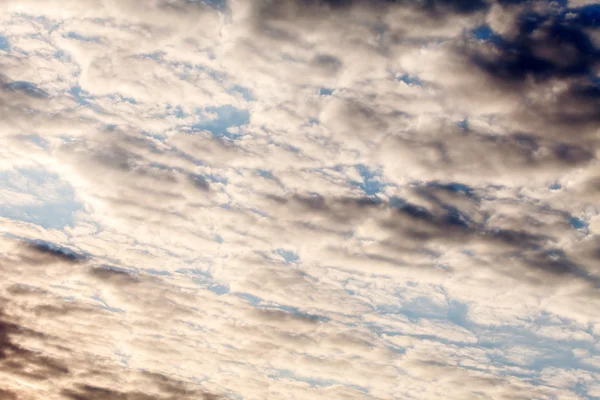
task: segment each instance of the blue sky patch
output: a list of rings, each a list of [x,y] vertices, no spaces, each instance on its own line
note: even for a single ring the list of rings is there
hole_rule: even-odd
[[[250,115],[247,110],[239,109],[229,105],[216,107],[209,107],[205,109],[205,113],[216,114],[214,118],[193,125],[192,128],[196,130],[204,130],[210,132],[216,138],[224,137],[231,139],[236,139],[240,137],[240,134],[228,132],[228,128],[235,127],[239,127],[245,125],[249,122]]]
[[[472,30],[473,35],[478,39],[483,40],[487,40],[493,37],[494,33],[492,29],[487,25],[482,25]]]
[[[300,260],[299,259],[298,255],[296,253],[282,249],[278,249],[274,251],[274,253],[280,256],[284,259],[287,264],[294,263],[295,263]]]
[[[455,193],[463,194],[469,197],[473,197],[474,193],[473,189],[467,185],[463,184],[457,182],[443,183],[434,182],[427,185],[432,188],[436,188],[444,190]]]
[[[134,105],[138,104],[136,100],[132,98],[126,97],[120,94],[113,94],[108,96],[109,98],[117,103],[124,102]]]
[[[207,289],[212,292],[220,296],[223,295],[228,294],[230,290],[229,291],[229,287],[222,285],[217,284],[213,284],[209,286],[208,285]]]
[[[573,8],[567,9],[562,15],[564,19],[568,16],[569,22],[576,23],[581,26],[591,28],[596,28],[600,27],[600,4],[591,4],[578,8]]]
[[[222,12],[227,10],[227,0],[201,0],[202,3],[215,9]]]
[[[145,269],[144,272],[156,276],[166,277],[171,275],[168,271],[152,269]]]
[[[451,183],[445,186],[449,190],[457,193],[461,193],[469,195],[473,193],[473,189],[466,185],[458,183]]]
[[[25,202],[18,204],[3,204],[0,208],[0,216],[20,221],[37,224],[47,229],[61,229],[65,227],[74,225],[74,214],[82,209],[82,205],[76,200],[74,191],[69,184],[60,180],[58,176],[42,170],[22,169],[14,171],[0,173],[0,187],[25,195],[31,196],[35,201],[31,203]]]
[[[10,49],[10,43],[7,37],[2,35],[0,35],[0,50],[9,51]]]
[[[231,293],[234,295],[246,301],[252,305],[255,306],[259,306],[262,301],[261,299],[256,296],[246,293],[234,292],[236,293]]]
[[[397,80],[405,83],[411,86],[418,86],[420,87],[425,86],[424,85],[420,78],[416,76],[412,76],[407,74],[404,74],[397,78]]]
[[[265,301],[258,297],[254,295],[247,293],[238,292],[234,292],[230,293],[246,301],[255,307],[260,308],[276,310],[283,311],[298,317],[311,320],[317,322],[329,322],[331,319],[328,317],[307,313],[302,311],[296,307],[277,304],[272,303]]]
[[[38,135],[33,134],[31,135],[23,135],[22,138],[31,142],[35,144],[39,147],[43,149],[46,149],[48,145],[48,141]]]
[[[124,310],[122,309],[109,306],[101,297],[96,295],[92,297],[92,299],[101,304],[100,305],[99,307],[107,311],[115,313],[124,313]]]
[[[81,89],[80,85],[76,85],[71,88],[69,92],[78,104],[82,106],[92,107],[95,105],[89,100],[93,100],[96,98],[90,95],[87,91]]]
[[[247,101],[252,101],[256,99],[250,89],[244,87],[242,86],[236,85],[228,89],[228,93],[235,94],[239,94]]]
[[[574,229],[579,230],[583,230],[587,228],[587,226],[586,222],[578,218],[574,217],[570,217],[569,220],[569,222]]]
[[[472,30],[471,29],[471,33],[477,40],[488,42],[498,46],[502,46],[505,45],[504,41],[501,36],[497,34],[487,25],[482,25]]]
[[[91,37],[82,35],[75,32],[68,32],[68,33],[64,35],[64,37],[75,40],[85,42],[99,42],[99,39],[95,37]]]
[[[275,178],[271,172],[266,170],[259,169],[257,170],[256,171],[257,175],[258,175],[266,179],[275,180]]]
[[[367,196],[372,196],[376,195],[381,192],[387,185],[381,182],[381,175],[379,172],[375,172],[368,167],[362,164],[360,164],[355,167],[357,171],[363,179],[363,182],[352,182],[352,184],[356,186],[362,190]]]
[[[55,59],[60,61],[63,62],[70,62],[71,60],[71,58],[69,54],[62,50],[59,50],[54,53],[54,55]]]
[[[269,375],[270,378],[275,379],[288,379],[300,382],[303,382],[315,388],[323,388],[333,386],[340,383],[332,380],[322,379],[311,377],[303,377],[296,374],[292,371],[288,370],[276,370],[277,373]],[[366,393],[365,389],[362,391]]]
[[[4,88],[15,91],[19,91],[24,93],[30,96],[40,98],[47,98],[50,96],[45,91],[41,89],[35,84],[31,82],[21,81],[13,81],[15,82],[5,83]]]
[[[185,113],[180,105],[178,105],[174,107],[171,105],[166,105],[166,114],[174,116],[178,119],[184,119],[188,117],[188,114]]]

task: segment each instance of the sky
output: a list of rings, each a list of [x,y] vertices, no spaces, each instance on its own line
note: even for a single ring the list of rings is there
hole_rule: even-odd
[[[36,0],[0,0],[0,398],[7,400],[197,400],[600,399],[600,5],[591,0]]]

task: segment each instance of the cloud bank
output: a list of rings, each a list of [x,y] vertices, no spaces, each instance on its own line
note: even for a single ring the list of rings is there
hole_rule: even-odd
[[[600,317],[597,308],[600,291],[600,170],[598,163],[600,132],[600,10],[594,1],[437,0],[407,1],[312,0],[252,1],[149,0],[142,6],[135,0],[0,1],[0,227],[0,397],[10,399],[108,399],[145,400],[188,399],[600,399]]]

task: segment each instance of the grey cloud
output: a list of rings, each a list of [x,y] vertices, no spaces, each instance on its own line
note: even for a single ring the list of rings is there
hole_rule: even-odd
[[[92,356],[81,357],[79,346],[82,342],[69,340],[64,342],[60,331],[52,332],[57,336],[34,330],[22,325],[19,320],[28,321],[18,303],[10,299],[2,299],[2,305],[21,317],[10,317],[4,310],[0,310],[0,371],[10,376],[42,382],[46,381],[51,383],[50,390],[58,390],[64,399],[107,400],[180,400],[193,399],[216,400],[224,398],[219,395],[201,390],[195,386],[157,373],[128,371],[116,366],[110,367],[104,365]],[[94,310],[76,304],[41,304],[32,308],[36,319],[51,318],[63,318],[74,311],[81,312],[80,318],[90,318]],[[138,382],[142,380],[147,382],[133,390],[124,389],[120,384],[118,388],[101,386],[88,382],[112,380],[116,382],[126,374]],[[10,385],[5,391],[0,390],[0,395],[6,395],[7,399],[19,399],[28,392],[21,390],[14,392]],[[34,340],[40,348],[31,349],[19,343]],[[66,389],[65,382],[71,382],[70,387]],[[61,355],[46,355],[57,352]],[[51,352],[42,351],[50,348]],[[45,331],[51,330],[46,326]]]
[[[359,28],[362,35],[349,35],[348,40],[355,45],[358,52],[368,48],[380,55],[387,52],[384,42],[396,43],[414,34],[410,28],[414,25],[425,36],[434,37],[440,28],[456,23],[453,19],[482,14],[489,8],[490,2],[483,0],[426,0],[418,1],[396,0],[286,0],[277,2],[267,1],[253,2],[250,23],[254,33],[263,39],[273,40],[277,43],[285,42],[294,44],[301,48],[307,49],[317,45],[309,42],[303,32],[309,33],[318,28],[333,38],[340,33]],[[386,39],[381,43],[376,45],[368,42],[366,35],[380,33],[385,32]],[[386,14],[407,16],[406,23],[390,24],[385,19]]]
[[[530,266],[539,270],[550,273],[557,276],[573,277],[580,278],[591,283],[596,288],[600,289],[600,278],[595,276],[585,269],[571,261],[564,251],[555,249],[550,249],[542,252],[538,252],[531,258],[525,256],[526,263]]]
[[[6,291],[10,294],[16,296],[33,296],[41,294],[45,294],[48,292],[45,290],[40,288],[22,284],[14,284],[7,287]]]
[[[471,129],[467,132],[461,133],[450,128],[445,140],[435,137],[428,139],[416,139],[388,138],[385,143],[392,148],[401,148],[412,153],[408,161],[426,169],[433,177],[451,174],[461,178],[492,183],[501,180],[543,174],[556,174],[565,169],[584,166],[595,159],[595,150],[583,144],[561,142],[543,137],[545,132],[535,132],[526,135],[519,133],[504,135],[493,135]]]
[[[553,124],[558,125],[564,130],[568,130],[573,137],[593,137],[593,133],[600,122],[600,98],[598,94],[598,84],[589,78],[597,75],[600,64],[600,50],[592,40],[588,28],[581,18],[571,18],[566,15],[581,16],[585,9],[564,9],[559,12],[551,6],[545,9],[534,8],[534,3],[521,2],[515,15],[516,32],[511,30],[509,36],[492,31],[492,37],[482,46],[467,45],[466,50],[469,64],[484,72],[489,79],[486,85],[515,93],[525,93],[530,90],[541,92],[546,86],[561,84],[566,87],[559,93],[540,102],[531,104],[528,114],[533,122],[536,117],[544,120],[542,126],[537,127],[532,122],[532,128],[540,131],[533,133],[542,136],[548,135],[544,130],[543,124],[551,128]],[[598,143],[592,143],[595,149]]]
[[[145,376],[150,379],[150,385],[154,385],[158,387],[160,394],[149,394],[142,391],[122,391],[116,388],[109,388],[101,387],[89,384],[77,384],[74,388],[62,390],[62,394],[65,399],[74,400],[176,400],[218,400],[224,397],[211,393],[198,391],[185,386],[183,383],[159,374],[154,374],[146,373]]]
[[[34,84],[29,82],[15,81],[4,84],[4,88],[13,91],[19,91],[24,93],[29,96],[41,98],[47,98],[50,96],[46,92],[39,88]]]
[[[398,7],[405,7],[432,13],[452,12],[469,14],[487,9],[488,3],[482,0],[422,0],[413,2],[404,0],[288,0],[281,3],[292,4],[300,9],[304,8],[330,11],[335,12],[343,11],[353,7],[361,7],[370,8],[381,11],[387,8]],[[283,7],[283,5],[269,5],[264,9]]]
[[[327,229],[332,222],[350,233],[368,219],[374,219],[382,229],[390,233],[387,245],[404,247],[404,254],[423,251],[431,247],[444,246],[459,246],[466,250],[483,246],[483,252],[491,251],[499,266],[504,264],[503,270],[507,270],[517,279],[522,275],[524,281],[537,284],[561,284],[552,277],[562,276],[581,280],[598,287],[600,280],[593,275],[592,265],[581,265],[573,261],[565,250],[554,247],[560,236],[555,236],[552,232],[560,234],[568,227],[547,229],[548,234],[537,233],[525,229],[519,230],[497,226],[487,221],[486,215],[477,209],[477,198],[473,197],[468,201],[473,203],[470,213],[463,213],[450,203],[445,203],[426,190],[448,190],[446,185],[435,182],[415,190],[416,194],[430,203],[428,208],[399,198],[393,198],[387,201],[371,198],[326,198],[317,194],[309,195],[295,195],[288,199],[279,199],[278,203],[286,208],[290,207],[292,218],[298,217],[304,220],[312,220],[310,214],[321,215],[326,218],[316,225],[315,229]],[[395,260],[385,256],[368,254],[361,255],[372,260],[382,261],[401,268],[408,265],[399,258]],[[525,273],[529,268],[542,278],[533,280],[525,277]],[[293,212],[294,204],[299,204],[302,210],[298,215]],[[455,196],[464,197],[469,195],[452,192]],[[412,244],[412,251],[407,248],[407,244]],[[510,271],[510,264],[514,270]]]
[[[93,277],[101,280],[119,285],[126,285],[138,283],[139,279],[128,271],[118,268],[107,266],[100,266],[91,269],[89,274]]]
[[[341,61],[337,57],[330,55],[324,54],[315,56],[311,61],[311,64],[324,72],[332,75],[339,71],[343,66]]]
[[[19,395],[15,392],[10,390],[2,389],[0,389],[0,397],[7,400],[18,400],[20,399]]]
[[[402,113],[403,102],[391,110],[373,106],[367,103],[375,99],[347,100],[332,100],[329,104],[340,104],[336,107],[329,105],[327,120],[323,122],[342,142],[360,138],[361,145],[376,144],[375,150],[367,150],[374,160],[381,162],[386,176],[391,179],[395,175],[408,176],[414,179],[446,179],[450,178],[466,180],[467,184],[518,182],[526,177],[554,176],[567,173],[570,169],[588,166],[596,159],[597,141],[594,136],[598,125],[597,108],[600,104],[597,99],[584,99],[580,96],[572,96],[568,90],[549,101],[525,103],[512,114],[493,116],[501,127],[503,122],[514,126],[498,133],[489,130],[489,126],[480,127],[476,125],[459,128],[450,121],[443,120],[432,127],[414,128],[418,116]],[[509,97],[519,93],[518,89],[502,89],[508,97],[505,102],[516,101]],[[494,84],[481,77],[481,91]],[[460,94],[461,85],[472,84],[459,82],[457,89]],[[473,91],[472,96],[476,99],[480,94]],[[481,102],[489,101],[482,98]]]
[[[41,380],[53,379],[70,373],[68,366],[62,361],[25,348],[18,344],[14,338],[22,336],[45,337],[42,333],[36,332],[21,326],[7,317],[4,311],[0,311],[0,370],[16,375]]]
[[[66,389],[61,392],[64,398],[72,400],[107,400],[111,399],[120,400],[155,400],[156,397],[143,394],[144,393],[124,393],[109,389],[102,388],[90,385],[80,385],[77,390]]]
[[[268,323],[286,324],[292,324],[299,323],[312,325],[317,324],[317,322],[326,318],[320,316],[300,313],[292,313],[275,309],[261,308],[257,308],[252,310],[251,316],[252,315],[256,318]]]
[[[63,317],[67,315],[74,314],[81,316],[89,316],[97,312],[97,310],[91,307],[77,304],[68,304],[42,304],[34,306],[31,311],[37,316],[43,318],[51,317],[54,318],[58,318]]]
[[[86,261],[87,257],[70,249],[62,247],[50,242],[35,240],[37,241],[22,242],[23,249],[22,256],[29,262],[36,264],[53,263],[58,262],[70,264],[78,264]]]
[[[502,38],[497,46],[500,52],[491,58],[487,58],[481,55],[473,55],[473,62],[492,76],[501,81],[515,81],[522,82],[529,76],[540,80],[544,80],[556,77],[564,78],[590,75],[600,60],[600,51],[594,45],[578,21],[561,16],[547,15],[536,13],[526,9],[519,18],[517,35],[511,39]]]
[[[194,186],[195,187],[203,191],[206,191],[210,189],[210,185],[207,180],[203,177],[199,175],[194,174],[190,174],[189,176],[188,174],[188,179],[191,181]]]
[[[178,14],[184,14],[192,12],[200,12],[211,11],[210,5],[217,4],[221,1],[226,4],[227,0],[189,1],[191,0],[158,0],[157,3],[157,8],[162,11],[174,11]]]
[[[150,378],[153,383],[158,387],[163,394],[167,396],[185,399],[214,400],[219,400],[223,398],[222,395],[191,389],[180,381],[158,373],[146,373],[145,375]]]

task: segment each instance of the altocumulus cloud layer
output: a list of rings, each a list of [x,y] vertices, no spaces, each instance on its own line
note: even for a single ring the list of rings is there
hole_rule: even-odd
[[[2,0],[0,12],[0,399],[128,400],[211,399],[600,399],[600,169],[597,158],[600,141],[600,7],[592,0],[416,0],[412,1],[236,0]]]

